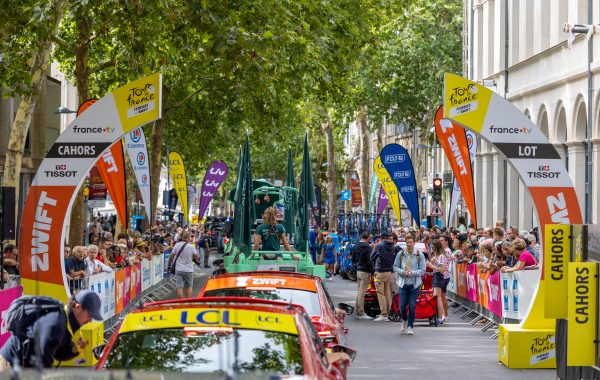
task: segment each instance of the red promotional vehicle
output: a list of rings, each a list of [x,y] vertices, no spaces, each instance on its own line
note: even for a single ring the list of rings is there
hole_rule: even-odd
[[[156,302],[148,304],[128,314],[107,344],[97,365],[98,370],[119,370],[170,371],[215,374],[232,378],[244,375],[267,377],[272,376],[313,378],[318,379],[345,379],[348,366],[355,355],[355,351],[342,345],[333,345],[331,353],[327,351],[304,308],[287,302],[235,297],[212,298],[208,297],[201,299],[188,299]]]
[[[301,305],[305,309],[323,341],[328,346],[336,344],[347,344],[347,330],[344,326],[345,315],[353,313],[354,307],[340,302],[339,309],[335,307],[320,277],[292,272],[266,271],[252,271],[254,272],[228,273],[210,278],[200,292],[198,297],[231,297],[229,296],[277,300]]]

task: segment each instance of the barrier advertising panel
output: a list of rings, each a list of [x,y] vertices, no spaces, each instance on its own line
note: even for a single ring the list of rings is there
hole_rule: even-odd
[[[465,263],[460,263],[462,264],[457,264],[455,268],[456,270],[456,284],[457,290],[456,294],[466,299],[467,298],[466,279],[466,272],[467,264]]]
[[[502,293],[503,317],[512,319],[521,320],[525,317],[526,310],[532,298],[539,279],[539,270],[527,270],[508,273],[501,273],[500,275],[502,286]]]
[[[0,291],[0,347],[3,346],[6,341],[11,335],[11,333],[7,331],[7,327],[4,323],[4,316],[10,305],[14,300],[20,297],[23,293],[23,289],[20,285],[16,287],[8,288]]]
[[[125,276],[123,286],[123,308],[128,305],[130,300],[131,280],[131,267],[127,267],[121,271],[125,272]]]
[[[101,314],[104,321],[115,315],[115,272],[107,273],[105,272],[95,274],[90,277],[89,286],[90,290],[94,291],[99,295],[101,302]]]
[[[125,305],[123,301],[126,273],[123,269],[115,272],[115,314],[120,314],[122,311]]]
[[[137,274],[138,266],[141,266],[141,264],[137,264],[130,267],[130,287],[129,296],[132,301],[136,296],[137,294]]]
[[[149,288],[152,284],[152,262],[151,260],[143,259],[141,262],[141,283],[142,291],[144,291]]]
[[[500,317],[502,316],[502,302],[500,282],[500,272],[496,272],[489,276],[487,281],[488,293],[488,309],[494,314]]]
[[[473,302],[478,302],[477,279],[477,264],[470,264],[466,266],[465,277],[466,275],[466,299]]]
[[[163,269],[164,265],[163,256],[161,255],[156,255],[152,257],[152,269],[153,267],[152,274],[152,285],[154,285],[162,281],[164,273]]]

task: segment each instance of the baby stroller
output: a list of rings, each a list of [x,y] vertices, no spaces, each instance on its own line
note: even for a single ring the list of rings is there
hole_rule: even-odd
[[[437,298],[433,293],[432,283],[433,273],[431,269],[427,268],[425,273],[421,276],[422,282],[420,293],[416,301],[415,314],[415,320],[428,320],[430,325],[438,326]],[[400,302],[399,294],[393,294],[391,309],[389,315],[389,319],[396,322],[401,322],[401,317],[400,307],[399,300]]]

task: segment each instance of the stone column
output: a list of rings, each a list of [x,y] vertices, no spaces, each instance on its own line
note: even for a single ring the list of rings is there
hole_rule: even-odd
[[[575,188],[584,220],[585,222],[585,145],[581,142],[570,142],[566,144],[568,149],[568,171]]]
[[[482,155],[481,153],[477,153],[474,160],[474,164],[473,168],[474,174],[474,191],[475,201],[477,212],[477,225],[479,226],[486,227],[483,223],[483,198],[484,200],[482,185],[483,187],[483,168]]]
[[[522,199],[519,194],[519,184],[520,180],[518,175],[511,165],[508,165],[507,188],[507,225],[514,224],[518,223],[519,214],[519,210],[524,206],[520,203]]]
[[[492,210],[492,224],[497,220],[502,220],[504,217],[504,193],[505,189],[504,186],[505,182],[504,173],[504,158],[496,150],[492,155],[492,165],[493,169],[492,186],[492,197],[493,201]]]
[[[492,206],[494,201],[493,196],[493,168],[492,153],[488,152],[481,153],[482,159],[482,186],[480,195],[482,199],[482,205],[480,213],[481,225],[484,226],[489,226],[493,224]]]
[[[600,139],[593,139],[592,142],[592,175],[592,195],[591,199],[592,203],[592,208],[591,223],[595,224],[600,222],[600,203],[598,200],[600,196],[600,175],[598,175],[598,172],[600,160]]]

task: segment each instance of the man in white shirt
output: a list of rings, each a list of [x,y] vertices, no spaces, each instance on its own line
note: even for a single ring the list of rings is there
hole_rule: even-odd
[[[89,277],[93,274],[103,272],[113,272],[112,268],[96,259],[99,250],[97,245],[90,245],[87,247],[88,255],[85,260],[88,269],[87,271]]]
[[[194,258],[197,262],[200,258],[194,246],[191,242],[191,234],[188,230],[181,233],[181,240],[174,247],[172,252],[169,257],[169,268],[173,262],[175,266],[176,285],[178,298],[183,298],[184,290],[185,289],[186,298],[192,298],[193,277],[194,271],[193,262]]]

